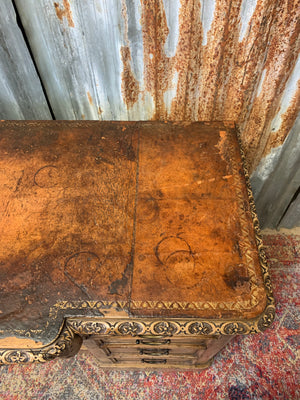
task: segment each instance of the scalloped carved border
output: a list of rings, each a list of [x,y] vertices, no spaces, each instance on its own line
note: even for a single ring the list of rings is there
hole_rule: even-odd
[[[61,357],[75,355],[79,350],[82,343],[82,338],[74,332],[74,330],[65,323],[59,335],[55,341],[47,346],[35,349],[10,349],[0,350],[0,365],[11,364],[43,363],[47,361],[51,360],[57,357]]]
[[[267,309],[273,310],[274,318],[275,316],[275,301],[273,295],[272,287],[271,282],[268,266],[263,243],[261,235],[260,230],[259,222],[257,214],[249,176],[245,155],[240,138],[240,134],[238,130],[236,130],[237,134],[244,173],[246,184],[247,192],[249,200],[251,214],[253,222],[255,236],[261,268],[262,269],[263,279],[265,287],[267,294],[267,304],[265,314]],[[273,320],[269,323],[271,324]]]
[[[32,362],[42,363],[57,357],[63,357],[75,355],[80,348],[83,336],[100,335],[111,336],[138,336],[142,335],[173,336],[188,336],[203,335],[207,336],[224,335],[245,335],[264,331],[272,323],[275,314],[274,307],[269,306],[262,315],[258,319],[246,321],[219,321],[192,319],[144,319],[108,319],[82,318],[78,317],[66,319],[65,323],[61,332],[57,339],[50,345],[37,349],[12,349],[0,350],[0,365],[20,363],[18,364],[34,363]]]

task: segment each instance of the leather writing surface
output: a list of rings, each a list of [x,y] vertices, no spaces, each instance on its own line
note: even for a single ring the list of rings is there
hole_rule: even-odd
[[[69,122],[42,123],[7,123],[1,125],[0,148],[1,226],[0,255],[1,259],[0,278],[1,289],[0,296],[1,321],[0,328],[5,331],[30,331],[32,335],[37,335],[47,327],[50,336],[56,336],[64,314],[76,314],[76,309],[72,304],[61,312],[57,321],[49,317],[50,308],[62,301],[122,300],[126,302],[130,292],[131,256],[133,244],[133,224],[136,182],[136,162],[137,140],[133,125],[129,125],[125,132],[121,124],[99,123],[80,124]],[[83,314],[88,311],[79,304],[77,314]],[[89,309],[89,315],[99,314],[97,309]]]
[[[265,306],[265,295],[260,269],[246,189],[236,135],[233,130],[221,124],[196,124],[145,126],[140,135],[139,156],[139,175],[137,205],[137,215],[131,312],[136,315],[146,315],[199,316],[209,318],[235,316],[253,317],[261,313]]]
[[[126,315],[145,316],[191,316],[207,318],[254,318],[264,310],[266,300],[244,175],[235,130],[229,125],[218,123],[99,122],[53,122],[1,122],[0,127],[0,213],[1,217],[0,246],[0,309],[1,313],[0,334],[26,335],[47,342],[56,336],[64,317],[72,315],[102,316],[122,312]]]

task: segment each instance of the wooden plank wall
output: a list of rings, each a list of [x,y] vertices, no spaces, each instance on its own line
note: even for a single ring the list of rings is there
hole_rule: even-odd
[[[146,120],[235,120],[239,127],[252,179],[256,199],[260,198],[283,153],[284,143],[289,134],[294,134],[300,99],[299,90],[300,75],[299,0],[56,0],[4,0],[0,7],[1,40],[0,115],[1,119],[48,119],[51,112],[55,119]],[[259,214],[264,215],[267,205],[257,201]],[[21,31],[13,14],[13,4],[20,20]],[[30,62],[29,50],[35,63]]]

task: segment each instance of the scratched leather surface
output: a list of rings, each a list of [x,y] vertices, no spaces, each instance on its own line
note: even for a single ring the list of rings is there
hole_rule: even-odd
[[[202,318],[253,318],[263,311],[266,301],[237,141],[233,129],[220,123],[188,123],[184,124],[149,122],[0,122],[0,310],[0,331],[2,335],[22,335],[22,331],[45,342],[55,337],[65,315],[101,315],[100,311],[87,306],[58,312],[51,318],[51,307],[62,301],[78,302],[107,301],[107,310],[117,301],[129,315],[198,316]]]

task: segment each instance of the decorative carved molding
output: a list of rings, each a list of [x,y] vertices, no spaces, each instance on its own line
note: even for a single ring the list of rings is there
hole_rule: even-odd
[[[171,318],[169,319],[145,319],[141,318],[133,319],[108,319],[100,320],[93,318],[71,318],[67,320],[66,324],[72,329],[75,334],[84,336],[89,335],[103,335],[124,336],[129,335],[133,336],[146,335],[168,336],[203,335],[230,335],[258,333],[263,331],[272,323],[274,316],[274,307],[267,307],[264,313],[258,318],[251,320],[204,320],[192,318],[188,319]]]
[[[177,319],[133,319],[125,318],[121,319],[105,318],[86,318],[82,317],[67,318],[60,335],[52,344],[38,349],[32,349],[4,350],[0,351],[0,364],[9,364],[18,363],[22,364],[36,362],[42,363],[57,357],[64,357],[74,355],[79,349],[82,341],[81,337],[94,335],[117,336],[142,336],[146,335],[155,336],[187,336],[244,335],[261,332],[268,328],[274,318],[275,310],[273,305],[269,305],[260,317],[252,320],[233,320],[229,321],[221,320]]]
[[[68,357],[76,354],[79,350],[82,343],[82,338],[74,332],[74,330],[65,323],[59,335],[55,341],[51,344],[37,349],[10,349],[0,350],[0,365],[9,364],[14,364],[16,363],[21,364],[34,363],[32,362],[42,363],[53,359],[57,357]]]
[[[265,313],[270,319],[273,314],[272,320],[270,321],[268,327],[274,319],[275,315],[275,303],[273,295],[270,276],[269,272],[263,243],[260,231],[259,221],[257,216],[255,204],[251,186],[250,179],[247,167],[245,155],[240,138],[239,132],[237,130],[237,136],[239,143],[239,145],[245,178],[247,191],[253,223],[256,242],[259,256],[260,264],[262,271],[265,288],[267,292],[267,304],[264,315]]]

